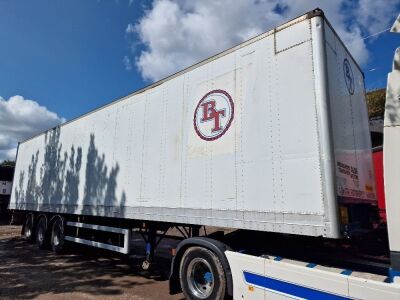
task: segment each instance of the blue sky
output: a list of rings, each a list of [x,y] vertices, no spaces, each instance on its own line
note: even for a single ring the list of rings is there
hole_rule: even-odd
[[[400,34],[396,34],[388,32],[386,32],[377,36],[376,38],[372,37],[368,39],[368,48],[370,51],[370,58],[367,64],[361,66],[365,75],[365,82],[367,91],[379,88],[386,88],[386,83],[387,75],[392,69],[392,65],[394,53],[396,48],[400,46]]]
[[[129,7],[127,1],[116,2],[112,1],[15,1],[0,1],[0,69],[0,95],[5,99],[15,95],[22,95],[26,98],[35,100],[57,114],[69,119],[95,108],[114,99],[127,94],[145,85],[139,73],[125,70],[122,58],[130,51],[125,32],[128,23],[140,17],[143,12],[142,7],[135,2]]]
[[[16,142],[65,119],[71,119],[132,92],[152,82],[195,62],[240,42],[256,34],[271,28],[318,6],[324,9],[328,17],[360,63],[365,73],[367,90],[386,86],[386,74],[390,71],[394,50],[400,43],[400,35],[387,33],[365,40],[361,38],[387,28],[392,24],[399,11],[400,0],[375,1],[371,0],[343,1],[289,0],[248,1],[208,0],[203,1],[177,0],[140,1],[136,0],[72,0],[66,1],[52,0],[23,1],[19,0],[0,0],[0,102],[4,106],[3,115],[15,114],[14,122],[24,122],[26,118],[18,120],[18,116],[32,112],[32,121],[17,133],[17,129],[4,129],[8,124],[0,119],[0,155],[0,159],[13,156]]]

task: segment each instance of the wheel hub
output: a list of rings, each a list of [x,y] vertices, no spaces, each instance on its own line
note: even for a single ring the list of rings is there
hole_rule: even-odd
[[[57,229],[53,237],[53,242],[54,246],[58,246],[60,243],[59,235],[59,231]]]
[[[206,260],[202,258],[194,258],[190,263],[188,267],[187,278],[188,286],[192,294],[201,299],[205,299],[209,297],[212,293],[214,288],[214,278],[210,264]]]
[[[43,231],[40,227],[38,234],[38,239],[41,243],[44,239],[44,236]]]

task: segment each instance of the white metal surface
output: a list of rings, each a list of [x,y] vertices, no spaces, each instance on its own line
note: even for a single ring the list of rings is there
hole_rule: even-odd
[[[129,231],[129,229],[119,228],[118,227],[104,226],[100,225],[83,223],[79,222],[74,222],[68,221],[67,224],[67,226],[75,227],[80,228],[92,229],[94,230],[105,231],[114,233],[127,234]]]
[[[83,228],[102,231],[115,233],[119,233],[124,235],[124,246],[122,247],[104,243],[94,241],[75,237],[69,236],[65,236],[65,240],[73,242],[83,244],[95,247],[109,250],[125,254],[129,254],[130,250],[130,241],[131,231],[128,229],[106,226],[97,225],[78,222],[72,222],[68,221],[66,225],[72,227]]]
[[[15,209],[36,210],[216,226],[339,238],[334,167],[338,154],[337,143],[349,130],[364,140],[369,133],[368,126],[355,128],[355,123],[342,124],[341,119],[335,118],[333,107],[340,106],[330,94],[331,90],[343,91],[342,79],[338,79],[326,92],[327,72],[339,72],[336,59],[326,64],[324,57],[324,35],[320,29],[328,26],[320,18],[309,18],[305,15],[229,50],[123,99],[51,131],[20,144],[15,174],[15,182],[10,207]],[[357,142],[350,145],[352,152],[346,159],[347,165],[356,164],[364,150],[364,144]],[[366,178],[373,173],[370,167],[358,169],[360,178]],[[362,86],[357,86],[357,110],[362,104]],[[362,78],[361,72],[349,56],[355,77]],[[347,53],[342,44],[335,41],[336,52],[342,55]],[[365,118],[365,107],[358,118]],[[364,191],[365,187],[362,179],[359,189]]]
[[[326,227],[333,231],[333,236],[340,236],[338,208],[337,189],[335,178],[335,157],[334,148],[336,141],[333,139],[332,128],[338,126],[332,120],[330,105],[330,97],[328,82],[329,82],[328,73],[328,60],[326,52],[326,46],[324,33],[326,25],[322,17],[312,18],[312,25],[311,29],[316,40],[323,42],[319,43],[313,43],[313,47],[312,52],[315,58],[313,62],[315,81],[315,98],[321,100],[316,102],[316,110],[317,116],[315,120],[319,128],[318,132],[320,142],[319,149],[321,174],[324,193],[322,193],[324,208],[326,212]]]
[[[392,26],[390,31],[395,33],[399,33],[400,31],[400,15],[399,15]]]
[[[390,250],[400,252],[400,236],[398,230],[400,227],[400,186],[399,182],[400,174],[400,103],[400,48],[397,48],[394,59],[392,72],[388,74],[384,127],[384,168],[386,209]]]
[[[317,266],[307,267],[307,263],[298,261],[294,261],[272,257],[265,258],[228,251],[225,252],[228,259],[233,278],[233,295],[234,299],[250,299],[254,300],[269,299],[335,299],[339,300],[348,299],[382,299],[389,300],[400,299],[400,284],[385,282],[385,277],[366,273],[350,272],[340,269]]]
[[[350,54],[343,48],[342,43],[329,26],[325,26],[325,40],[327,60],[328,80],[328,91],[330,96],[330,100],[327,104],[330,108],[332,123],[332,130],[334,145],[337,193],[343,201],[349,200],[361,202],[376,202],[374,171],[372,161],[371,146],[371,139],[369,133],[369,125],[363,74],[359,72],[357,66],[350,56]]]

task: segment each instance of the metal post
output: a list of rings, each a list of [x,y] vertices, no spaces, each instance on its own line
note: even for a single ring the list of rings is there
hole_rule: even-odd
[[[150,268],[154,263],[154,255],[156,244],[156,229],[152,226],[150,225],[148,229],[148,236],[146,242],[146,259],[142,264],[142,268],[145,270],[149,270]]]
[[[199,231],[200,227],[198,226],[193,226],[192,229],[191,235],[192,237],[196,237],[199,236]]]

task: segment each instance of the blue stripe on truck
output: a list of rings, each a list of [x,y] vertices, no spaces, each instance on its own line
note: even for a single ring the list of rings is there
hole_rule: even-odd
[[[246,283],[252,285],[270,290],[291,296],[310,300],[315,299],[334,300],[351,299],[351,298],[330,293],[311,288],[298,285],[280,280],[244,271],[243,273]]]

